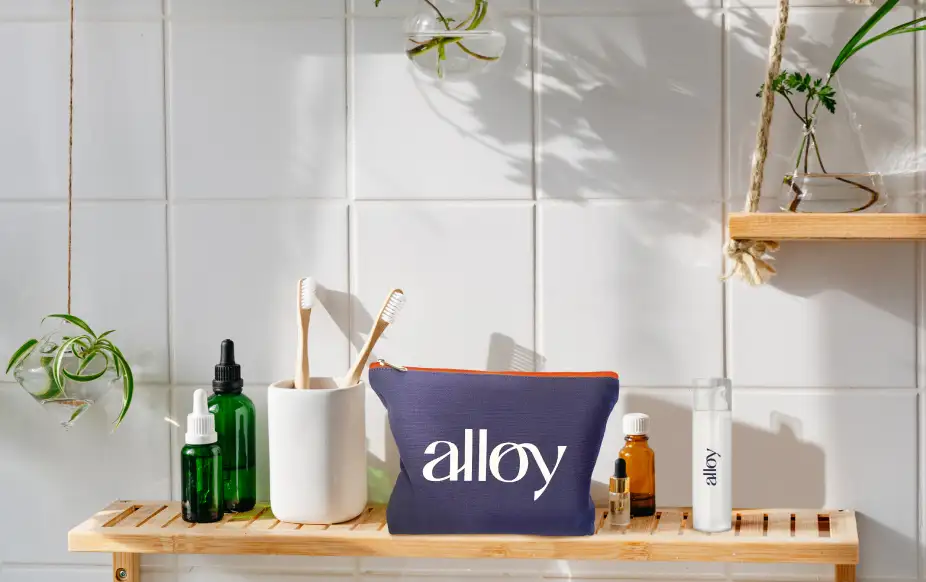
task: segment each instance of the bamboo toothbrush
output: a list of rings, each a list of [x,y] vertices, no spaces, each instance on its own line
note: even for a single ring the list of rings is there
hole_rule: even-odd
[[[298,294],[297,323],[298,329],[297,342],[298,350],[296,359],[294,385],[296,389],[308,389],[310,385],[310,378],[308,348],[308,331],[311,313],[315,298],[316,285],[313,278],[304,278],[299,281],[298,288]]]
[[[402,289],[394,289],[387,298],[375,322],[367,340],[360,353],[356,362],[342,382],[342,387],[355,386],[359,381],[360,377],[376,343],[388,326],[394,322],[406,299]]]

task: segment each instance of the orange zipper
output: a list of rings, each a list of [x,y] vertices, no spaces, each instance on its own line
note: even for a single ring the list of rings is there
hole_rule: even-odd
[[[614,372],[588,372],[584,373],[562,372],[532,372],[510,371],[482,371],[444,368],[406,367],[395,366],[383,360],[380,360],[369,365],[371,370],[383,368],[392,369],[398,371],[416,371],[446,373],[503,376],[532,377],[573,378],[592,378],[611,377],[615,379],[619,379],[619,375]]]

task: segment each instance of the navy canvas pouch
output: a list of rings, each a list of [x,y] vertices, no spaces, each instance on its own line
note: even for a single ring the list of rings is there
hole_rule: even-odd
[[[618,399],[619,381],[615,373],[571,374],[457,371],[372,365],[369,376],[370,385],[387,409],[390,425],[399,451],[401,469],[386,511],[390,534],[469,534],[486,533],[567,536],[590,535],[595,532],[595,508],[590,496],[591,478],[610,413]]]

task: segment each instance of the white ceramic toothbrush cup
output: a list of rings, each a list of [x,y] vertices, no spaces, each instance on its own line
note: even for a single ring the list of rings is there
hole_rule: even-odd
[[[311,378],[311,390],[295,390],[292,380],[273,383],[268,390],[268,419],[271,509],[280,521],[309,524],[328,524],[348,521],[363,512],[367,502],[365,419],[365,383],[343,388],[338,387],[332,378]]]

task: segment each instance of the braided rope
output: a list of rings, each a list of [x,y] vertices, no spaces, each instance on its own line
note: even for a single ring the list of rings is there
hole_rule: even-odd
[[[771,38],[766,76],[762,94],[762,104],[750,177],[750,184],[745,211],[750,212],[758,211],[768,151],[769,137],[773,115],[775,96],[770,87],[780,71],[784,42],[786,37],[789,12],[789,0],[780,0]],[[737,275],[752,285],[759,285],[767,281],[776,272],[770,261],[774,260],[771,254],[778,249],[778,243],[771,241],[738,241],[730,240],[725,247],[725,253],[733,265],[724,278],[728,279]]]

